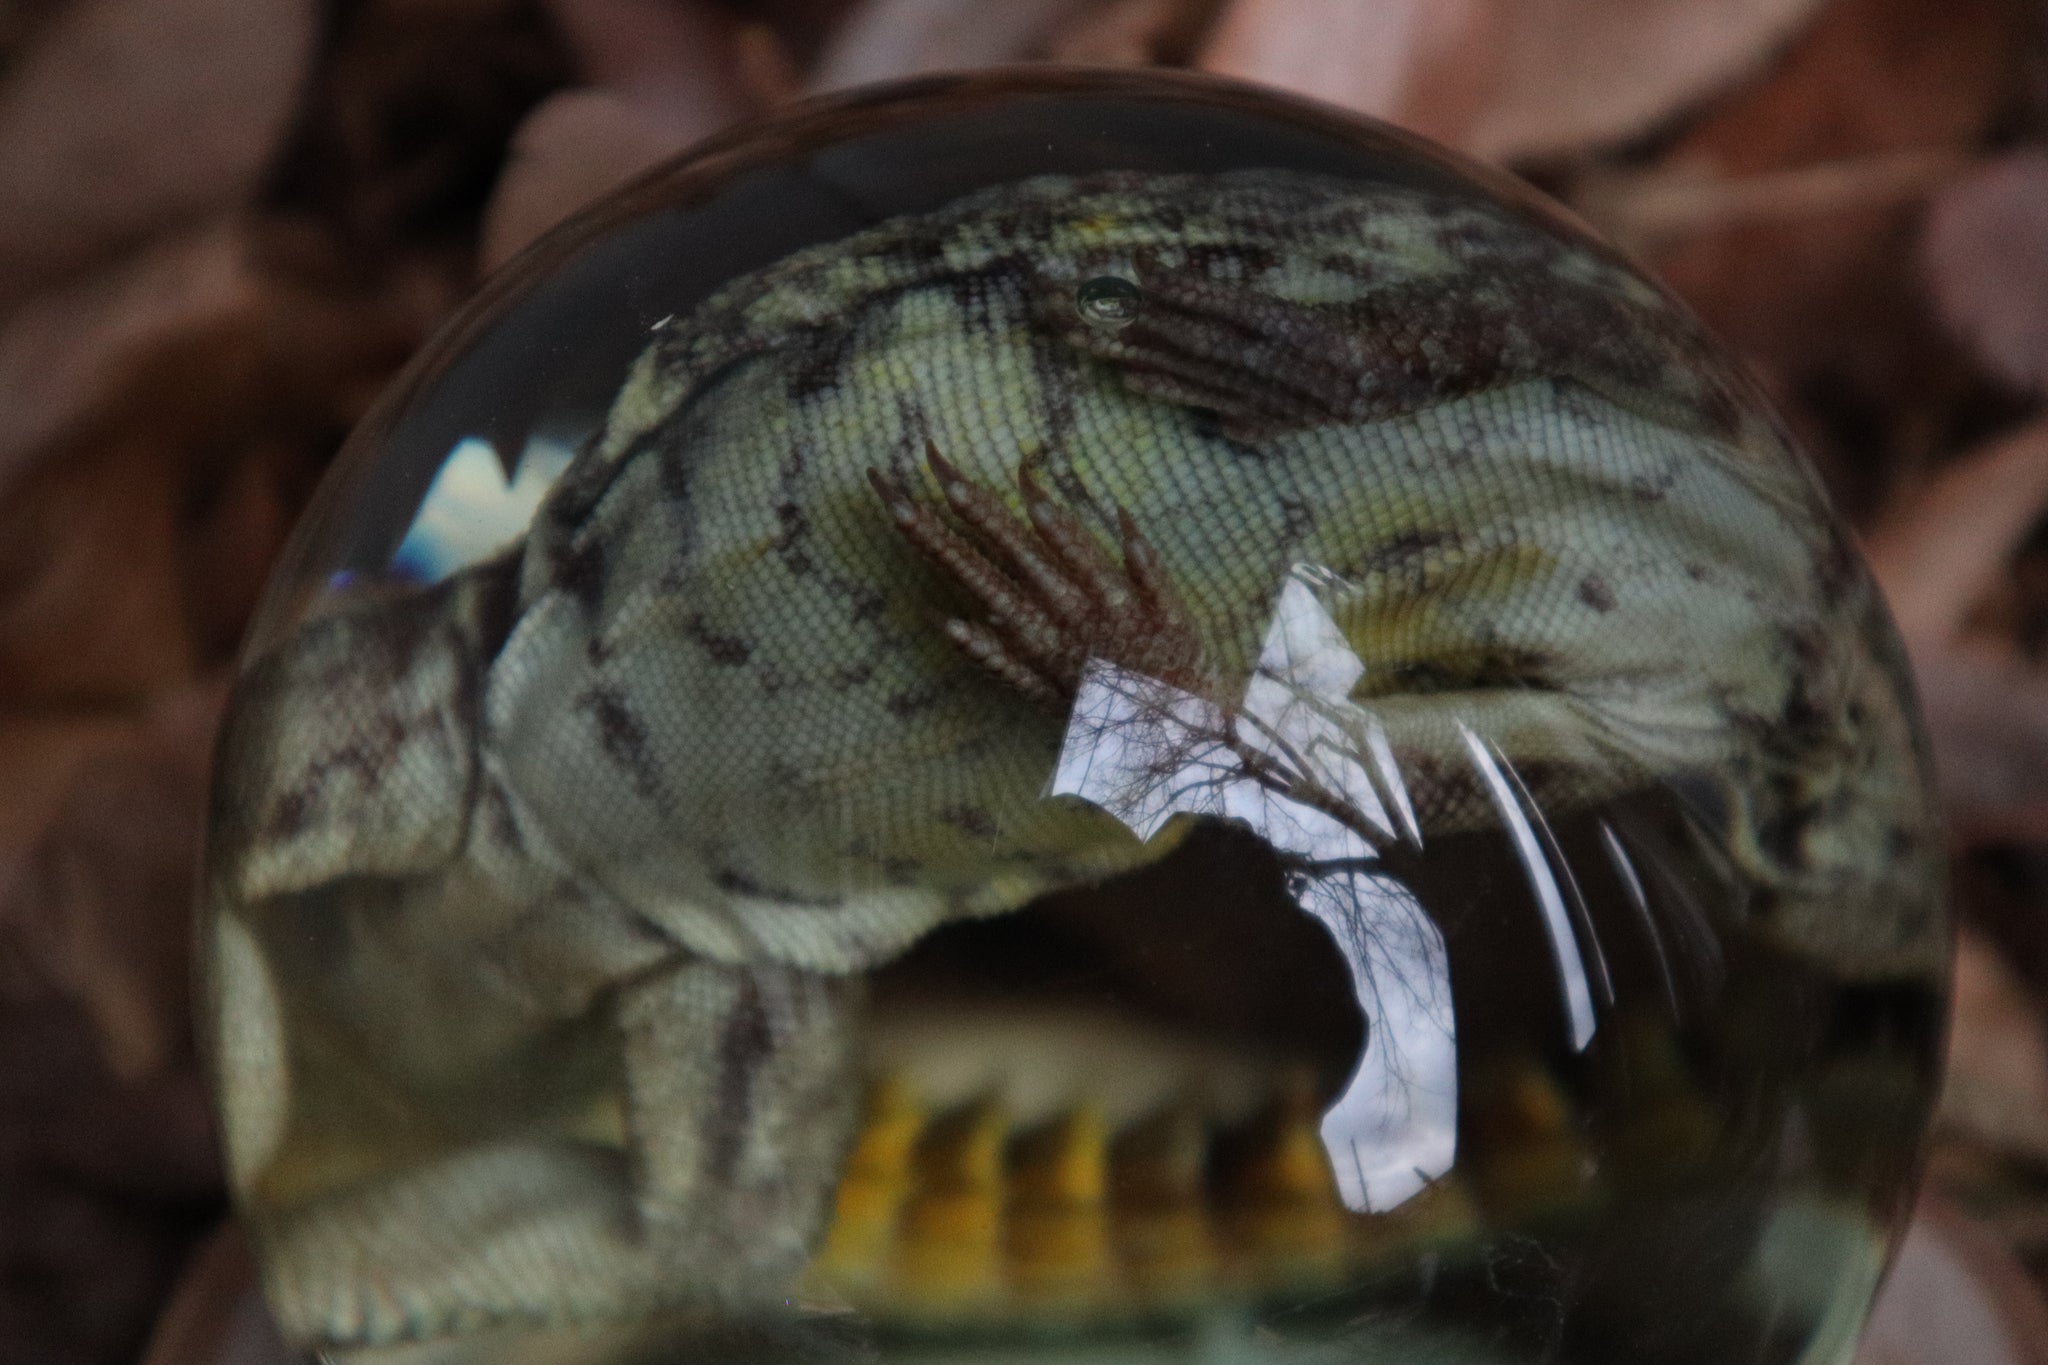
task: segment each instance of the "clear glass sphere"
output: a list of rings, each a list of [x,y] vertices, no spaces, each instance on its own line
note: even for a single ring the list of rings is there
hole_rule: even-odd
[[[928,82],[799,108],[681,159],[547,238],[446,329],[356,436],[299,533],[256,632],[222,745],[206,883],[207,1021],[234,1186],[287,1336],[340,1360],[1575,1363],[1742,1365],[1836,1360],[1853,1339],[1909,1194],[1936,1073],[1948,956],[1923,750],[1884,609],[1813,479],[1735,366],[1662,291],[1534,197],[1392,131],[1247,88],[1179,77],[1034,72]]]

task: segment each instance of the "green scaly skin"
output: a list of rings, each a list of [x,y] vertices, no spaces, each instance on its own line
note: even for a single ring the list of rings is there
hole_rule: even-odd
[[[853,1121],[860,978],[944,921],[997,913],[1162,856],[1099,807],[1042,797],[1068,722],[1042,695],[1070,695],[1081,655],[1144,670],[1149,642],[1104,615],[1047,641],[992,613],[1015,685],[955,645],[940,622],[989,618],[988,597],[919,553],[891,511],[942,505],[927,443],[974,489],[1037,489],[1114,564],[1122,510],[1180,599],[1173,618],[1200,658],[1169,680],[1227,716],[1251,680],[1282,583],[1306,581],[1367,670],[1348,696],[1317,703],[1347,734],[1381,726],[1426,839],[1496,818],[1467,746],[1480,735],[1549,810],[1669,784],[1690,796],[1758,931],[1859,980],[1931,973],[1943,954],[1923,767],[1884,613],[1804,468],[1682,312],[1599,251],[1476,199],[1280,172],[1030,179],[792,255],[661,328],[520,547],[430,590],[325,616],[257,662],[242,683],[224,741],[210,879],[215,1051],[234,1179],[264,1252],[271,1303],[293,1339],[348,1345],[776,1297],[813,1251]],[[1138,283],[1144,306],[1127,327],[1092,326],[1075,308],[1081,283],[1108,274]],[[1363,832],[1328,791],[1295,791]]]

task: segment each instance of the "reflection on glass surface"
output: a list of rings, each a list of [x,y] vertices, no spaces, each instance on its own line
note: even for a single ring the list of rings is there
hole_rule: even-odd
[[[437,583],[459,569],[475,564],[510,546],[522,536],[549,488],[574,456],[573,449],[557,441],[537,437],[517,456],[508,481],[505,463],[490,442],[470,436],[457,443],[442,464],[390,563],[392,574],[421,583]]]
[[[1322,1118],[1320,1132],[1345,1206],[1357,1212],[1387,1212],[1451,1169],[1456,1147],[1456,1040],[1448,966],[1441,934],[1401,884],[1374,873],[1375,849],[1398,837],[1421,849],[1423,839],[1381,727],[1347,698],[1365,667],[1318,601],[1312,585],[1327,573],[1296,565],[1281,589],[1251,682],[1239,707],[1226,711],[1163,682],[1097,663],[1085,670],[1048,796],[1073,795],[1111,813],[1148,841],[1174,816],[1211,816],[1238,822],[1281,855],[1295,903],[1326,928],[1345,962],[1361,1012],[1373,1025],[1358,1068]],[[1392,800],[1383,804],[1369,761]]]
[[[224,733],[207,875],[207,1029],[233,1182],[285,1332],[338,1361],[1341,1362],[1820,1365],[1847,1350],[1906,1202],[1935,1073],[1946,954],[1921,750],[1883,610],[1812,480],[1734,368],[1658,290],[1521,193],[1382,130],[1230,86],[1160,77],[1035,73],[946,82],[806,108],[665,170],[537,249],[432,346],[357,435],[275,583]]]

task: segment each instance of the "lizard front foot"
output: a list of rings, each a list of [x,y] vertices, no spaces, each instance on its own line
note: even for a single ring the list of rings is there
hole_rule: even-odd
[[[1095,658],[1195,693],[1208,692],[1204,652],[1188,611],[1154,548],[1119,506],[1120,564],[1071,510],[1057,504],[1021,464],[1017,478],[1024,511],[1020,518],[994,490],[970,480],[927,440],[927,462],[951,516],[915,498],[907,488],[873,467],[867,475],[900,533],[977,603],[986,619],[949,618],[942,627],[957,647],[980,667],[1027,696],[1054,706],[1074,699],[1087,661]]]

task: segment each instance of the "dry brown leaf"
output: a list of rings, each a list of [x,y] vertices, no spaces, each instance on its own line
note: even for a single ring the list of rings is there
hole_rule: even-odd
[[[577,90],[549,97],[531,113],[516,134],[508,166],[485,213],[480,260],[483,270],[496,269],[549,229],[608,192],[716,130],[717,124],[695,129],[669,122],[635,99],[607,90]]]
[[[1972,165],[1973,155],[1962,148],[1911,148],[1730,178],[1700,165],[1680,165],[1649,172],[1604,173],[1596,168],[1583,177],[1573,193],[1576,209],[1617,241],[1640,253],[1652,254],[1665,247],[1714,232],[1757,226],[1792,228],[1845,213],[1915,207]]]
[[[1476,118],[1466,141],[1467,150],[1492,158],[1545,156],[1629,138],[1721,87],[1760,68],[1819,6],[1821,0],[1513,0],[1501,6],[1503,60],[1499,85]]]
[[[34,847],[10,867],[0,867],[0,932],[36,976],[83,1008],[92,1020],[108,1070],[131,1081],[189,1062],[191,908],[213,726],[225,688],[216,682],[167,694],[132,726],[127,741],[81,763],[56,814]]]
[[[52,16],[63,5],[63,0],[7,0],[0,8],[0,75],[26,52]]]
[[[1051,60],[1081,64],[1133,66],[1179,60],[1214,21],[1215,0],[1109,0],[1081,13],[1052,37],[1047,55]]]
[[[347,246],[358,260],[385,265],[405,257],[428,256],[468,283],[479,213],[501,167],[507,142],[522,116],[545,95],[570,83],[572,61],[537,0],[354,0],[324,6],[330,17],[316,71],[265,194],[265,205],[313,220]]]
[[[2048,507],[2048,422],[2036,422],[2007,434],[1985,447],[1950,463],[1920,489],[1899,495],[1867,535],[1865,549],[1903,635],[1918,649],[1939,647],[1959,634],[1966,616],[2006,570],[2019,545]]]
[[[1219,74],[1261,82],[1386,119],[1446,142],[1460,142],[1478,112],[1494,93],[1504,55],[1501,38],[1506,0],[1393,0],[1364,6],[1353,0],[1234,0],[1217,19],[1197,64]]]
[[[593,87],[556,93],[530,111],[513,137],[507,164],[485,211],[479,264],[486,271],[497,268],[551,227],[641,172],[791,92],[795,79],[778,68],[783,58],[766,28],[742,28],[714,6],[670,0],[550,0],[550,9]]]
[[[1864,542],[1868,558],[1911,654],[1952,834],[1963,842],[2048,837],[2048,674],[2024,661],[2009,641],[1965,637],[1965,622],[2005,575],[2022,541],[2048,505],[2048,423],[2033,423],[1946,467],[1920,490],[1895,497]]]
[[[1427,0],[1396,0],[1384,5],[1361,5],[1343,0],[1233,0],[1219,16],[1197,64],[1217,74],[1263,83],[1334,103],[1380,118],[1395,118],[1413,78],[1429,22]]]
[[[178,572],[181,545],[182,473],[158,448],[139,444],[107,452],[96,458],[53,462],[0,497],[0,706],[125,704],[191,677],[198,653],[187,625]]]
[[[983,67],[1045,55],[1058,33],[1095,0],[1006,0],[999,5],[980,0],[865,0],[853,6],[829,38],[806,82],[812,92],[835,90],[872,82],[943,71]]]
[[[407,360],[466,291],[467,281],[421,255],[363,263],[346,255],[319,231],[287,222],[259,222],[248,230],[266,304],[250,333],[236,338],[232,346],[183,347],[188,359],[178,387],[188,395],[198,390],[197,407],[216,416],[214,423],[193,423],[186,445],[221,445],[223,434],[245,429],[252,414],[278,419],[279,436],[296,437],[313,427],[326,455],[375,401],[396,369]],[[224,349],[241,349],[253,363],[240,373],[216,363],[212,380],[193,378],[194,359],[217,356]],[[151,411],[162,409],[167,397],[160,391],[146,395]]]
[[[215,658],[231,648],[294,506],[278,486],[288,469],[304,481],[448,304],[451,292],[426,271],[323,280],[320,256],[293,248],[290,235],[222,222],[183,240],[162,242],[116,269],[39,297],[0,329],[0,476],[0,692],[11,698],[128,697],[190,669],[193,645],[167,636],[188,622],[202,657]]]
[[[1913,658],[1915,680],[1935,757],[1936,774],[1951,842],[1964,846],[1989,843],[2048,841],[2048,673],[1986,642],[1917,651]]]
[[[1402,0],[1365,5],[1352,0],[1233,0],[1218,22],[1200,64],[1209,69],[1273,84],[1394,121],[1482,156],[1499,159],[1553,155],[1624,140],[1762,65],[1817,7],[1821,0]]]
[[[1881,178],[1896,174],[1886,154],[1920,151],[1951,154],[1974,147],[1999,116],[2021,80],[2030,12],[2014,0],[1959,0],[1941,7],[1935,24],[1928,0],[1831,0],[1762,79],[1716,104],[1657,163],[1655,189],[1680,176],[1693,182],[1743,180],[1813,167],[1860,163]],[[1872,205],[1823,202],[1818,212],[1795,218],[1764,215],[1733,223],[1709,219],[1685,239],[1657,244],[1647,263],[1738,347],[1797,387],[1815,369],[1831,366],[1867,392],[1903,396],[1926,384],[1926,321],[1911,260],[1919,204],[1895,198]]]
[[[12,995],[0,1003],[0,1200],[32,1182],[59,1183],[74,1190],[126,1194],[131,1200],[208,1201],[217,1195],[222,1176],[208,1103],[195,1065],[187,1064],[141,1080],[122,1080],[108,1071],[92,1033],[74,1007],[53,997]],[[0,1257],[8,1241],[22,1231],[0,1213]],[[0,1268],[0,1304],[10,1280]]]
[[[1932,294],[1946,324],[1969,344],[1990,371],[2015,386],[2036,394],[2048,391],[2048,152],[2030,150],[2005,156],[1958,180],[1935,200],[1926,227],[1922,255]]]
[[[176,1290],[156,1326],[141,1365],[292,1365],[300,1358],[284,1344],[262,1303],[254,1258],[242,1228],[232,1221],[222,1224],[188,1261]]]
[[[1956,0],[1937,6],[1929,0],[1827,0],[1758,77],[1717,100],[1671,149],[1664,163],[1739,177],[1792,166],[1823,164],[1883,150],[1974,145],[2019,88],[2033,15],[2025,0]]]
[[[2037,1289],[2007,1249],[1985,1229],[1934,1199],[1923,1198],[1896,1256],[1854,1359],[1854,1365],[2048,1365],[2048,1316]]]
[[[743,82],[737,53],[741,29],[723,8],[698,0],[547,0],[547,8],[574,56],[583,82],[628,97],[652,121],[705,135],[753,111],[755,100]]]
[[[199,347],[224,334],[249,330],[263,305],[263,290],[252,265],[246,233],[237,225],[222,221],[182,238],[164,242],[104,273],[36,297],[0,326],[0,407],[9,417],[0,427],[0,490],[20,476],[31,457],[101,417],[149,363],[168,350]]]
[[[740,27],[735,36],[733,57],[736,81],[757,110],[769,110],[799,98],[803,93],[803,78],[799,58],[776,29],[765,23],[748,23]]]
[[[311,0],[75,0],[39,29],[34,45],[0,84],[0,311],[47,279],[166,227],[208,215],[247,197],[286,132],[316,36],[316,7]]]
[[[86,765],[131,743],[135,725],[132,715],[92,710],[45,710],[0,713],[0,790],[0,885],[4,883],[57,819],[63,797]]]
[[[1965,359],[1943,333],[1927,303],[1913,256],[1925,194],[1946,167],[1963,163],[2008,115],[2028,68],[2033,16],[2028,0],[1831,0],[1761,77],[1718,99],[1636,175],[1639,191],[1665,205],[1650,212],[1613,211],[1626,194],[1575,202],[1597,226],[1626,233],[1633,222],[1654,222],[1660,238],[1622,242],[1757,368],[1806,441],[1838,501],[1854,517],[1865,517],[1887,500],[1897,479],[1931,463],[1982,406]],[[1678,197],[1705,211],[1689,226],[1667,212]]]
[[[56,1001],[0,1000],[0,1357],[27,1365],[117,1365],[134,1359],[147,1334],[153,1307],[168,1287],[195,1222],[218,1206],[220,1180],[206,1103],[196,1075],[190,1068],[138,1083],[121,1083],[108,1074],[76,1012]]]
[[[293,509],[282,483],[284,471],[297,463],[290,452],[259,448],[247,453],[211,490],[184,527],[179,577],[188,620],[201,659],[208,662],[230,658],[259,602],[271,568],[293,525]]]
[[[1995,947],[1968,929],[1959,938],[1955,964],[1949,1049],[1938,1118],[1945,1129],[1961,1131],[1999,1152],[2048,1162],[2048,1022],[2041,1005],[2004,961]]]

